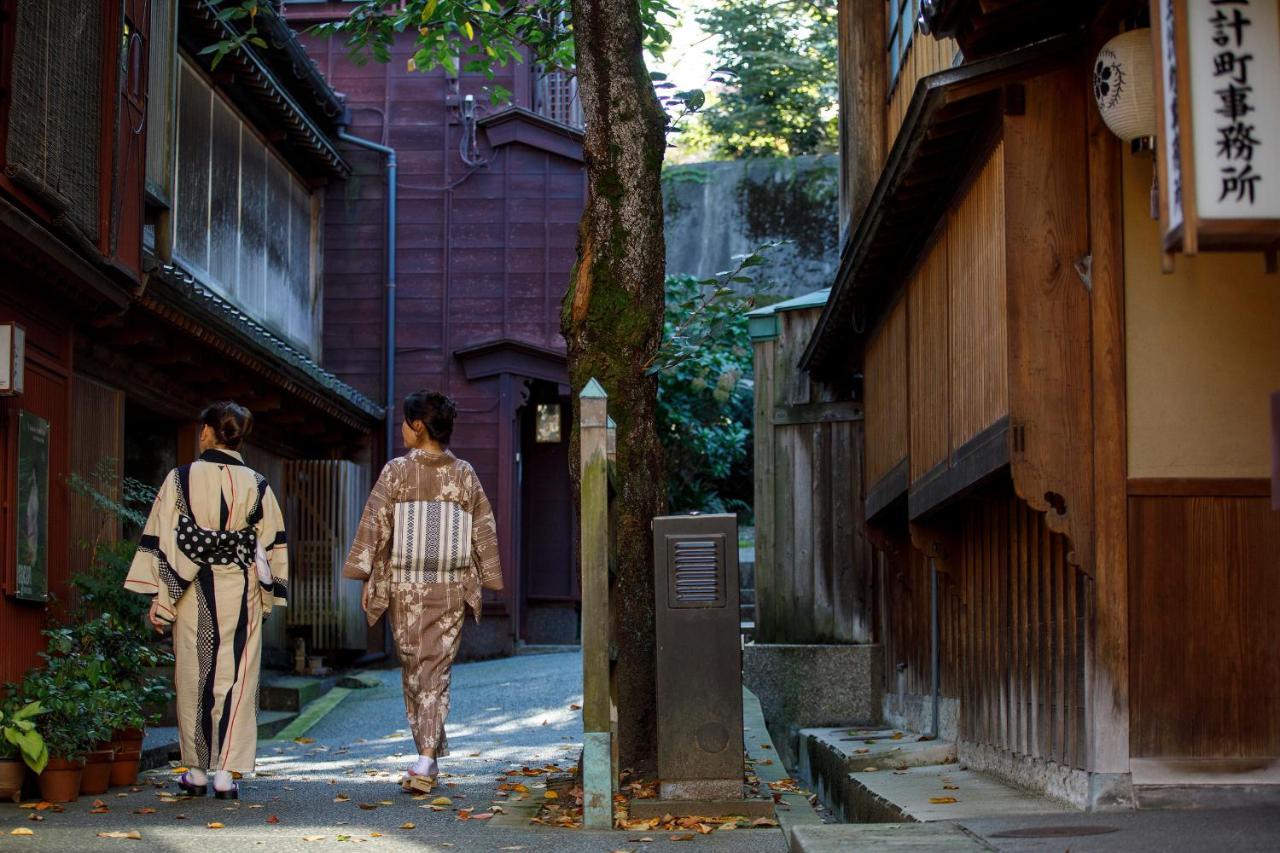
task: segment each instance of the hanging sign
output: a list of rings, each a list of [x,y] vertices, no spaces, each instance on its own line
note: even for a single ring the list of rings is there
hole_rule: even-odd
[[[17,463],[16,516],[14,544],[16,552],[16,598],[33,601],[46,601],[48,597],[48,542],[50,421],[24,410],[19,414]]]
[[[24,385],[25,333],[23,328],[14,323],[0,323],[0,396],[13,396],[22,394]]]
[[[1193,254],[1201,249],[1271,249],[1280,238],[1280,99],[1275,92],[1280,80],[1280,0],[1153,0],[1152,13],[1160,139],[1158,147],[1161,219],[1165,250]]]

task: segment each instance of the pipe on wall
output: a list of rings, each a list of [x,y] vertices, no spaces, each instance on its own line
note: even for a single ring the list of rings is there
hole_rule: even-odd
[[[395,443],[394,438],[396,402],[395,374],[396,366],[396,242],[397,220],[397,162],[395,148],[351,134],[345,130],[350,121],[344,120],[344,124],[339,127],[338,139],[385,155],[387,175],[387,219],[385,243],[386,253],[385,313],[384,326],[385,356],[385,456],[388,461],[394,454]]]
[[[934,739],[939,738],[940,728],[939,717],[940,695],[940,632],[938,582],[938,572],[934,558],[930,558],[929,562],[931,579],[930,588],[931,663],[931,698],[932,702],[930,736]]]

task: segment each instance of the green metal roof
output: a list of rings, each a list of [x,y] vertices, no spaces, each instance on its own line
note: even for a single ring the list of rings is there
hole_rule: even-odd
[[[824,288],[807,294],[752,310],[746,314],[749,321],[749,334],[753,341],[769,340],[777,337],[779,333],[779,324],[776,315],[782,312],[824,307],[832,288]]]

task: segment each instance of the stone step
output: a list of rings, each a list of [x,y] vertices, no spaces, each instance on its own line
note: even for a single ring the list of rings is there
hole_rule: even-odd
[[[911,823],[883,823],[879,824],[844,824],[797,827],[791,834],[789,850],[793,853],[851,853],[889,851],[893,853],[974,853],[991,849],[987,845],[976,839],[960,827],[951,825]]]
[[[259,708],[264,710],[297,712],[320,696],[325,691],[327,686],[324,679],[301,676],[284,675],[265,678],[259,690]]]
[[[1070,814],[1076,811],[1054,801],[1014,787],[987,775],[952,764],[915,767],[899,770],[856,771],[850,774],[843,811],[850,822],[922,822],[967,820],[976,818]]]

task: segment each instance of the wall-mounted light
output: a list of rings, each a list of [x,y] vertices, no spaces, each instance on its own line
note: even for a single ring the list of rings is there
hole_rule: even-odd
[[[544,403],[536,405],[535,436],[536,443],[557,443],[562,440],[561,425],[561,406],[557,403]]]

